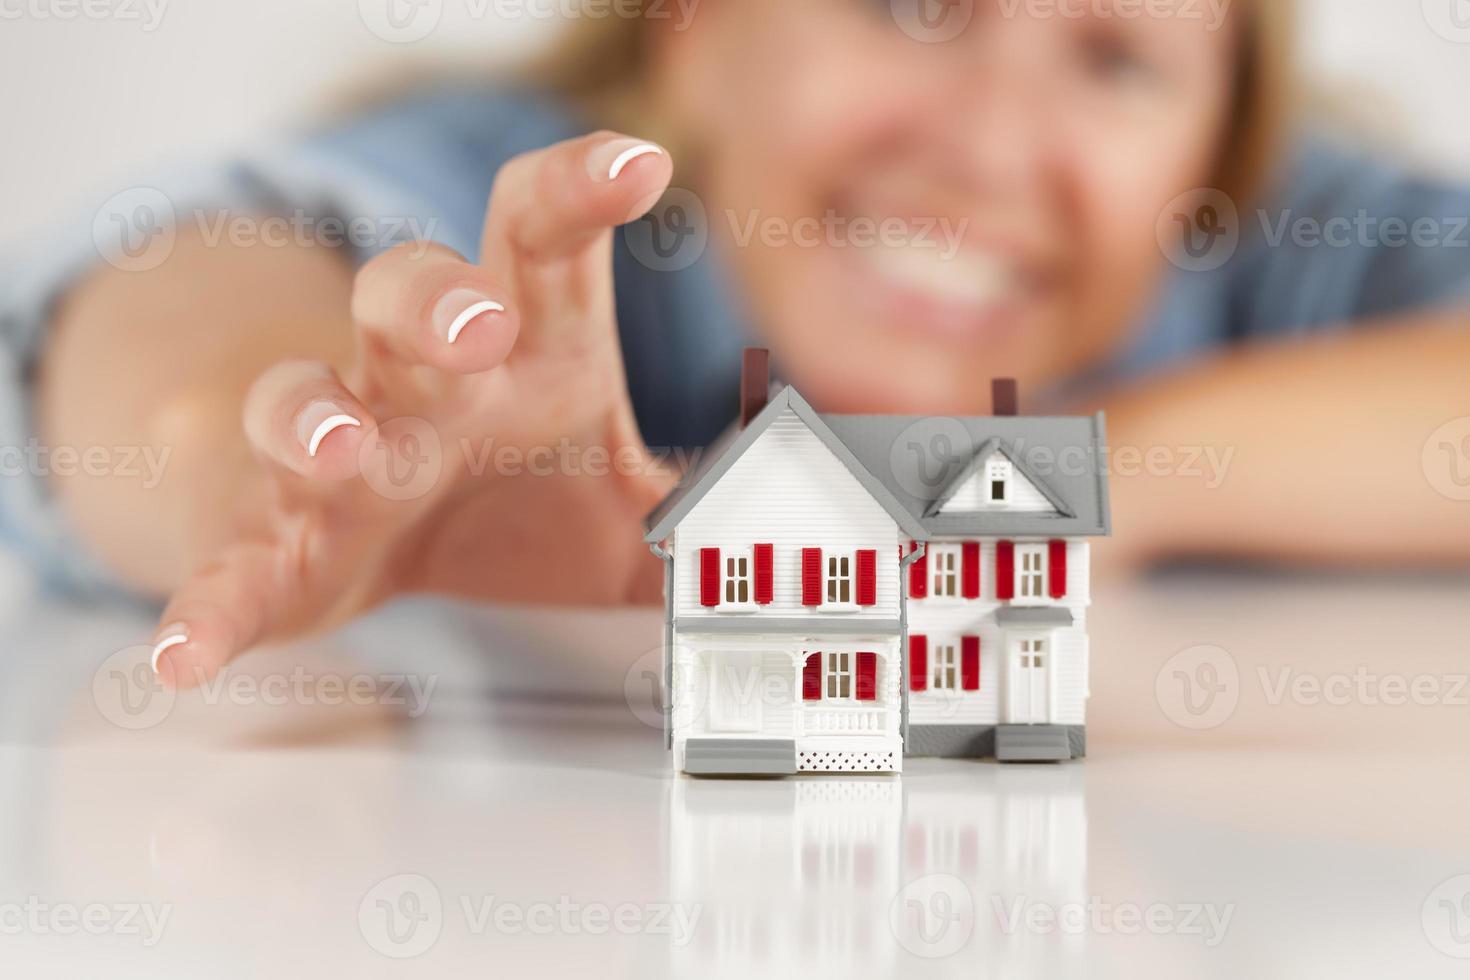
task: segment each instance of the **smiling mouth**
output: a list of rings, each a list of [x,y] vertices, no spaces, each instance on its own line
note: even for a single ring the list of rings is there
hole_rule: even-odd
[[[1041,283],[1007,253],[970,245],[952,251],[931,243],[886,243],[850,251],[847,264],[856,288],[889,319],[903,324],[905,331],[925,333],[943,339],[971,342],[996,340],[1004,331],[1017,328],[1021,309],[1036,297]]]

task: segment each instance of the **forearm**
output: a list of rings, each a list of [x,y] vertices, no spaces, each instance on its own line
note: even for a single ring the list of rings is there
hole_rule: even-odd
[[[52,487],[81,536],[127,583],[150,592],[165,592],[224,541],[236,525],[239,501],[254,490],[260,478],[241,431],[241,408],[248,386],[267,366],[284,358],[309,357],[340,363],[352,348],[349,314],[351,270],[338,254],[327,249],[206,246],[199,238],[182,235],[167,262],[146,273],[101,270],[77,286],[57,310],[41,369],[36,406],[41,443],[50,447],[107,447],[149,461],[149,467],[117,468],[105,474],[52,478]]]
[[[1470,478],[1470,446],[1425,447],[1447,422],[1470,416],[1470,313],[1460,311],[1300,342],[1276,344],[1237,353],[1119,395],[1108,404],[1114,507],[1121,551],[1146,559],[1201,555],[1340,564],[1470,564],[1470,503],[1442,492],[1462,468],[1461,479]],[[1150,449],[1161,464],[1146,463]]]

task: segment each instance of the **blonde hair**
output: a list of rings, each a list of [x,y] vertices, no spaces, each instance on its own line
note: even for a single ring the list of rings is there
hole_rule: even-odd
[[[1259,195],[1279,157],[1296,101],[1296,81],[1293,61],[1295,12],[1292,0],[1234,0],[1238,34],[1237,73],[1229,123],[1224,134],[1214,185],[1242,204]],[[648,96],[651,34],[641,16],[580,18],[530,70],[531,80],[571,101],[595,124],[639,133],[678,148],[678,134],[668,131],[667,123],[646,108],[653,103]],[[623,0],[634,3],[641,10],[648,0]]]

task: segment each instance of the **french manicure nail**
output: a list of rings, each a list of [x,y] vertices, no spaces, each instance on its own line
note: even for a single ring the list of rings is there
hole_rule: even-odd
[[[435,306],[432,316],[432,321],[438,334],[445,337],[449,344],[454,344],[464,329],[480,320],[488,314],[505,313],[505,307],[500,303],[470,289],[455,289],[446,294]]]
[[[343,427],[360,427],[361,423],[357,418],[341,411],[339,407],[328,401],[316,401],[307,405],[298,418],[297,427],[298,437],[307,450],[310,457],[316,457],[321,443],[331,432]]]
[[[615,181],[631,162],[640,157],[650,155],[661,155],[664,151],[657,145],[633,139],[619,139],[600,146],[589,157],[589,169],[594,180],[605,182]]]
[[[154,645],[151,656],[151,667],[154,673],[158,673],[159,658],[167,650],[175,646],[188,642],[188,635],[187,628],[182,624],[175,623],[165,628],[159,632],[164,636]]]

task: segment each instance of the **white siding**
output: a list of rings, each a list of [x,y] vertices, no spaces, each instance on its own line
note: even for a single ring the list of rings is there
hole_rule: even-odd
[[[897,619],[899,615],[899,577],[895,521],[848,470],[794,413],[787,412],[777,419],[680,522],[672,539],[675,558],[674,610],[682,618],[710,615],[750,618],[755,632],[758,617],[834,616]],[[774,604],[743,613],[708,609],[700,605],[699,550],[705,547],[746,550],[756,543],[774,544]],[[803,607],[801,589],[801,548],[820,547],[826,555],[871,548],[877,550],[877,605],[836,609]]]
[[[899,642],[897,636],[839,637],[726,636],[688,633],[676,635],[674,650],[674,738],[709,735],[795,737],[814,735],[891,734],[898,733],[902,673]],[[810,653],[835,651],[870,652],[877,654],[876,697],[873,702],[803,702],[801,682],[803,664]],[[721,680],[711,672],[720,653],[751,651],[759,653],[760,678],[740,679],[741,686],[760,699],[760,731],[740,733],[712,731],[710,724]],[[814,718],[819,715],[870,715],[874,709],[886,709],[882,728],[856,732],[818,729]]]
[[[910,599],[908,606],[908,633],[929,636],[931,665],[934,647],[944,639],[970,635],[980,636],[981,688],[975,692],[909,692],[910,724],[994,725],[1003,721],[1004,670],[1008,655],[1006,632],[998,625],[995,614],[1006,604],[995,599],[995,539],[981,540],[981,598],[976,600],[940,598]],[[1089,541],[1068,540],[1068,571],[1067,594],[1063,599],[1029,603],[1028,607],[1065,607],[1073,613],[1074,624],[1071,628],[1044,630],[1051,643],[1051,677],[1056,724],[1084,724],[1088,681],[1088,638],[1086,634],[1086,608],[1090,604]],[[1035,543],[1033,539],[1015,538],[1016,544]],[[961,540],[945,538],[934,543],[943,544]]]
[[[987,457],[985,463],[980,464],[972,477],[963,484],[943,507],[940,513],[971,513],[979,511],[1037,513],[1055,513],[1055,508],[1036,486],[1027,479],[1019,469],[1013,466],[1008,488],[1008,500],[1002,504],[991,503],[989,496],[989,482],[986,475],[986,465],[991,457]]]

